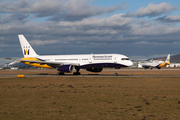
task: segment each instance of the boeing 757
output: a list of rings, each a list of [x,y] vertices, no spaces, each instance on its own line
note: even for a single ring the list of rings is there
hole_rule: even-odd
[[[56,68],[58,72],[58,75],[63,75],[66,73],[72,73],[73,71],[73,75],[80,75],[80,69],[86,69],[87,71],[94,72],[100,72],[104,69],[102,68],[115,68],[116,70],[115,76],[116,75],[118,75],[118,69],[122,68],[123,67],[128,67],[132,66],[133,63],[132,62],[127,56],[120,54],[94,54],[66,55],[40,55],[36,54],[36,53],[29,43],[23,35],[18,35],[22,50],[24,56],[25,57],[20,59],[20,62],[37,67],[44,68]]]
[[[161,67],[165,67],[170,64],[170,55],[169,53],[165,61],[156,61],[158,60],[155,61],[143,63],[141,63],[142,67],[146,68],[144,69],[151,68],[149,69],[156,68],[161,69]]]

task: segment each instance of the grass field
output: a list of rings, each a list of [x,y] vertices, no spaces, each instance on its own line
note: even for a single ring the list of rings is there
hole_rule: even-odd
[[[153,119],[162,120],[176,120],[180,119],[180,78],[176,77],[168,78],[158,78],[154,77],[150,78],[132,77],[90,77],[50,77],[36,77],[14,78],[0,78],[0,119],[4,120],[9,119],[13,120],[42,119],[46,120],[48,119],[57,120],[55,119],[66,120],[111,120],[109,119],[118,120],[155,120]]]

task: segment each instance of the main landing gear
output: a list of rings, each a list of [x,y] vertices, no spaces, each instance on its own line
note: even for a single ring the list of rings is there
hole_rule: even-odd
[[[65,75],[65,73],[61,71],[56,74],[58,75]]]
[[[73,75],[80,75],[82,74],[78,71],[81,69],[76,69],[76,72],[73,73]],[[56,74],[59,75],[64,75],[66,74],[62,71],[60,71]]]
[[[80,75],[82,74],[78,71],[81,69],[76,69],[76,72],[73,73],[73,75]]]

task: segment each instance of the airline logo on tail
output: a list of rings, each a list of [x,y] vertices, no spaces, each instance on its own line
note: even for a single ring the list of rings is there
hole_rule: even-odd
[[[30,46],[26,46],[22,47],[24,48],[24,55],[29,55],[30,51]]]

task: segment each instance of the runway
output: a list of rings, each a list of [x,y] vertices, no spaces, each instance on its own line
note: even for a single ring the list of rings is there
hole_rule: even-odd
[[[102,74],[104,75],[96,74],[90,74],[84,75],[86,74],[80,75],[69,75],[71,74],[63,75],[48,74],[47,75],[43,74],[45,75],[39,74],[23,74],[25,78],[26,77],[148,77],[146,78],[151,77],[180,77],[180,75],[116,75],[118,76],[112,75],[108,75]],[[0,78],[15,78],[18,76],[15,74],[4,74],[2,75],[1,73]]]
[[[16,75],[25,75],[25,77],[180,77],[180,69],[178,68],[166,68],[164,69],[152,69],[154,70],[148,69],[119,69],[118,72],[118,76],[116,76],[114,75],[115,71],[115,69],[105,69],[101,72],[99,73],[95,73],[89,72],[85,70],[81,70],[81,75],[73,75],[73,73],[68,73],[64,75],[59,75],[55,74],[58,72],[54,69],[40,70],[36,69],[32,70],[8,70],[0,71],[0,78],[14,78],[18,76]]]
[[[117,71],[180,71],[180,68],[175,68],[177,69],[171,68],[168,68],[164,69],[120,69]],[[106,70],[102,70],[105,71],[116,71],[113,69],[104,69]]]

